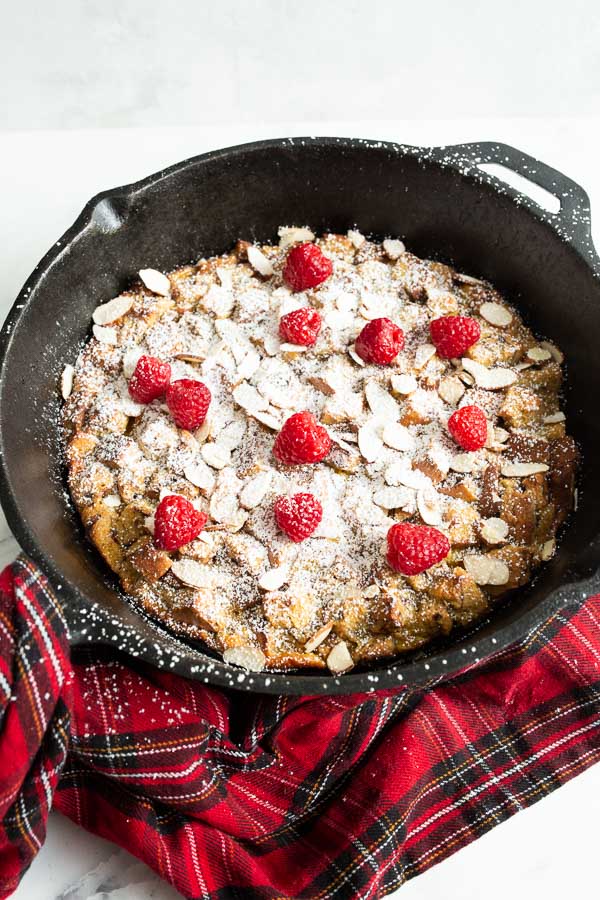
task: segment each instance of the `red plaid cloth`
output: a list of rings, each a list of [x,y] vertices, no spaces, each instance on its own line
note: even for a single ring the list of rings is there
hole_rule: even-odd
[[[0,897],[12,893],[43,841],[50,804],[83,826],[131,851],[188,898],[257,900],[263,898],[374,900],[384,895],[578,774],[600,757],[600,596],[556,614],[515,647],[445,683],[367,695],[326,698],[253,697],[214,689],[122,658],[89,652],[70,663],[67,630],[56,599],[39,570],[22,558],[0,575]]]

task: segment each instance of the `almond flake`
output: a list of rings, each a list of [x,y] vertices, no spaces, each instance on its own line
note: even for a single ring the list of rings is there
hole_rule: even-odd
[[[223,652],[223,659],[226,663],[237,666],[251,672],[259,672],[264,669],[266,662],[266,658],[263,652],[259,648],[250,646],[240,646],[227,649]]]
[[[511,312],[506,308],[499,304],[494,302],[486,302],[481,305],[479,311],[481,316],[489,323],[497,327],[505,327],[510,325],[513,317]]]
[[[367,402],[370,409],[373,414],[382,418],[397,420],[400,415],[400,409],[395,399],[391,396],[387,390],[374,380],[368,380],[364,389]]]
[[[213,283],[202,299],[202,304],[205,309],[213,313],[219,319],[227,319],[232,313],[235,303],[234,297],[232,292],[220,285]]]
[[[144,518],[144,527],[152,534],[154,533],[155,523],[155,514],[153,514]]]
[[[436,347],[432,344],[427,343],[417,347],[414,362],[414,367],[419,370],[425,367],[428,362],[436,355]]]
[[[557,363],[562,364],[564,361],[564,356],[562,352],[553,344],[547,341],[540,341],[540,347],[547,350],[551,353],[552,357]]]
[[[110,508],[116,508],[122,505],[122,501],[120,495],[116,494],[111,494],[104,497],[103,501],[106,506]]]
[[[200,460],[185,467],[183,473],[185,478],[192,484],[204,492],[208,494],[213,490],[215,483],[215,476],[207,464],[204,461]]]
[[[211,434],[212,428],[212,423],[211,419],[207,415],[207,417],[200,427],[196,431],[194,436],[199,443],[206,441]]]
[[[494,585],[498,586],[506,584],[509,580],[510,574],[509,568],[505,562],[494,557],[473,554],[464,557],[464,566],[469,575],[472,577],[476,584],[483,585]]]
[[[396,260],[405,253],[405,246],[402,241],[393,239],[385,239],[383,242],[383,249],[390,260]]]
[[[463,358],[462,361],[463,368],[474,377],[476,383],[479,387],[490,390],[498,390],[509,386],[515,383],[517,379],[517,375],[513,370],[505,368],[488,368],[477,362],[468,358]]]
[[[543,424],[554,424],[559,423],[565,421],[565,414],[561,411],[548,415],[543,418]]]
[[[139,277],[148,290],[156,294],[164,296],[169,296],[171,287],[169,279],[162,273],[154,269],[149,269],[143,269],[139,271]]]
[[[380,425],[379,421],[374,420],[370,420],[360,427],[358,433],[358,445],[361,455],[369,462],[374,462],[381,454],[383,450],[383,442],[379,434]]]
[[[112,345],[118,344],[118,337],[116,329],[111,327],[94,324],[92,329],[94,337],[101,343]]]
[[[232,396],[237,404],[251,414],[254,414],[256,411],[268,409],[268,402],[259,392],[255,387],[244,381],[233,389]]]
[[[306,642],[305,647],[306,652],[312,652],[315,650],[324,642],[331,632],[333,627],[333,622],[329,622],[323,626]]]
[[[171,568],[171,572],[181,581],[188,586],[207,589],[214,586],[214,572],[212,568],[189,558],[185,558],[174,561]]]
[[[540,463],[516,462],[511,462],[505,461],[501,468],[501,474],[505,477],[525,477],[546,472],[550,469],[548,465]]]
[[[457,372],[457,376],[465,385],[469,387],[475,385],[475,380],[473,376],[469,373],[465,371],[461,370]]]
[[[348,353],[352,360],[360,366],[363,367],[366,365],[364,360],[358,355],[353,347],[348,348]]]
[[[556,549],[556,543],[554,539],[550,539],[543,544],[541,550],[540,554],[540,558],[544,561],[548,561],[554,554]]]
[[[251,377],[258,369],[261,363],[261,355],[255,350],[253,349],[248,352],[239,365],[236,374],[238,379],[245,380]]]
[[[309,229],[305,227],[287,227],[283,226],[278,229],[279,245],[280,249],[285,249],[289,246],[295,243],[313,242],[316,239],[314,233]]]
[[[372,599],[380,594],[380,589],[379,585],[375,584],[370,584],[363,592],[363,596],[368,599]]]
[[[249,412],[249,414],[259,422],[271,430],[277,431],[281,428],[282,422],[281,418],[276,415],[272,412],[255,410]]]
[[[266,471],[258,474],[245,483],[240,493],[239,498],[240,505],[246,509],[252,509],[258,506],[262,501],[270,489],[272,480],[272,475],[271,471]]]
[[[305,345],[301,345],[285,342],[284,342],[279,345],[279,351],[285,353],[302,353],[308,351],[309,347]]]
[[[346,235],[356,249],[360,249],[361,246],[365,243],[366,239],[364,235],[356,230],[348,230]]]
[[[425,489],[417,492],[417,508],[420,515],[425,524],[433,526],[439,526],[442,522],[442,517],[439,502],[439,494],[433,489]]]
[[[542,347],[532,347],[527,352],[527,357],[535,362],[541,362],[546,361],[552,358],[552,355],[550,351]]]
[[[485,282],[472,276],[457,272],[452,275],[454,281],[461,283],[473,285],[484,285]]]
[[[140,347],[135,347],[126,351],[123,356],[122,365],[124,377],[127,379],[131,378],[139,360],[144,353],[144,350]]]
[[[132,295],[124,295],[115,298],[97,307],[92,314],[93,321],[98,325],[102,326],[111,324],[119,319],[127,313],[133,305],[134,299]]]
[[[401,395],[407,396],[415,392],[418,387],[418,382],[414,376],[406,374],[399,374],[397,375],[392,375],[391,382],[392,390]]]
[[[508,524],[502,518],[493,517],[482,520],[480,529],[482,538],[489,544],[497,544],[502,542],[507,538],[509,530]]]
[[[351,656],[346,643],[340,640],[332,649],[327,657],[326,663],[331,672],[335,674],[342,674],[354,667],[354,662]]]
[[[509,439],[510,433],[506,430],[500,427],[494,427],[494,433],[495,441],[500,444],[504,443]]]
[[[392,422],[384,426],[382,436],[383,442],[390,448],[405,452],[408,452],[414,448],[415,440],[409,429],[398,422]]]
[[[432,487],[431,479],[419,470],[409,468],[405,462],[394,463],[387,467],[384,477],[387,484],[395,485],[399,484],[412,489],[414,491]]]
[[[137,417],[141,415],[147,407],[143,404],[138,403],[129,397],[121,397],[116,404],[119,410],[129,417]]]
[[[218,434],[218,442],[232,451],[239,446],[246,432],[246,421],[242,418],[236,418],[227,424]]]
[[[464,453],[460,454],[456,454],[451,460],[450,465],[451,470],[461,473],[469,473],[473,471],[477,459],[474,453]]]
[[[233,290],[233,268],[217,267],[215,271],[221,285],[225,288],[229,290]]]
[[[254,245],[250,245],[247,249],[247,257],[250,264],[259,274],[265,277],[268,277],[274,274],[274,270],[270,261],[260,249]]]
[[[225,445],[218,443],[207,443],[202,446],[201,455],[206,463],[213,468],[219,470],[230,464],[231,460],[231,450]]]
[[[75,368],[70,364],[66,364],[61,375],[60,383],[61,395],[64,400],[67,400],[71,394],[74,382]]]
[[[465,392],[465,387],[462,381],[456,376],[448,376],[440,381],[438,388],[438,393],[443,400],[450,405],[455,406],[459,403]]]
[[[327,396],[332,396],[337,392],[333,384],[324,377],[320,375],[321,376],[309,376],[307,380],[317,390]]]
[[[523,362],[517,363],[514,367],[515,371],[520,372],[528,369],[533,367],[534,363],[531,361],[527,362]]]
[[[288,565],[281,565],[281,566],[268,570],[258,579],[258,584],[261,589],[267,592],[276,591],[289,580],[290,571]]]
[[[372,498],[374,503],[383,509],[390,510],[401,508],[408,504],[411,504],[414,500],[414,492],[408,488],[404,487],[390,487],[382,488],[374,493]]]

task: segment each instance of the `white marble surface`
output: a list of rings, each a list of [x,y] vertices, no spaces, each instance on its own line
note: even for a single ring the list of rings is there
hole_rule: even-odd
[[[267,136],[322,133],[384,138],[419,144],[491,139],[511,142],[563,170],[588,188],[594,209],[600,209],[600,170],[597,163],[600,146],[600,117],[575,118],[427,120],[418,121],[292,122],[261,126],[224,124],[193,128],[121,130],[115,129],[0,133],[0,245],[4,249],[0,281],[0,319],[5,315],[23,281],[46,250],[71,223],[87,199],[96,191],[141,177],[179,159],[216,147]],[[533,892],[557,900],[566,894],[585,895],[596,878],[595,860],[597,823],[600,815],[600,767],[596,767],[531,809],[519,814],[469,847],[407,885],[401,895],[408,900],[431,900],[441,896],[466,900],[480,900],[483,884],[487,900],[499,900],[510,892],[520,897]],[[166,900],[177,895],[123,851],[79,829],[57,814],[51,814],[47,841],[15,895],[18,900],[147,900]],[[0,564],[8,561],[18,549],[3,519],[0,523]],[[600,235],[596,227],[596,244],[600,247]]]

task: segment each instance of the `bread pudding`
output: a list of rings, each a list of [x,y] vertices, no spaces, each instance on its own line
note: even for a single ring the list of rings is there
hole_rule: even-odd
[[[232,252],[164,273],[144,268],[130,289],[96,307],[92,335],[60,380],[69,489],[90,539],[134,602],[173,631],[204,642],[227,661],[250,670],[312,668],[340,674],[357,665],[410,651],[479,619],[505,594],[530,582],[537,567],[554,556],[557,531],[573,506],[577,450],[560,407],[563,356],[555,345],[537,339],[493,286],[438,262],[418,259],[395,237],[375,243],[356,231],[315,237],[307,227],[281,227],[278,245],[257,245],[240,239]]]

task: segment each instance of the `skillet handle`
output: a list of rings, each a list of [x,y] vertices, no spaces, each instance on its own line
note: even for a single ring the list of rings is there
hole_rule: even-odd
[[[591,229],[591,213],[589,196],[580,185],[559,171],[518,149],[506,144],[494,142],[479,142],[455,145],[448,147],[433,148],[433,158],[437,161],[468,168],[480,178],[497,186],[499,182],[507,194],[527,205],[557,229],[563,238],[590,261],[594,269],[600,273],[600,261],[593,243]],[[550,212],[503,180],[502,175],[495,175],[479,167],[483,164],[495,164],[512,171],[546,191],[557,199],[560,205],[558,212]]]

